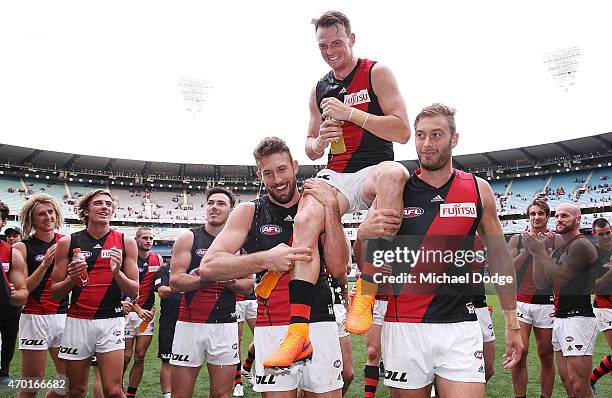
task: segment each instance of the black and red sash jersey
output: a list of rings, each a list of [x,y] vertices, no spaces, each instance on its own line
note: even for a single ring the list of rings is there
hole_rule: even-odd
[[[236,322],[235,305],[235,295],[232,290],[216,282],[209,282],[199,289],[184,293],[179,310],[179,321],[194,323],[229,323]],[[191,251],[191,260],[186,273],[189,273],[199,268],[202,259],[215,238],[206,231],[204,226],[190,229],[194,236]]]
[[[472,267],[466,253],[473,252],[474,246],[474,237],[482,215],[482,207],[476,179],[473,175],[455,169],[448,182],[436,189],[419,178],[420,170],[416,170],[415,174],[406,184],[403,196],[404,204],[403,219],[395,242],[418,253],[419,257],[412,262],[396,262],[393,266],[393,276],[414,276],[414,280],[406,279],[405,283],[393,283],[385,320],[391,322],[426,323],[448,323],[477,320],[472,304],[473,287],[470,279]]]
[[[52,281],[51,276],[54,266],[53,262],[46,271],[37,287],[28,295],[28,299],[23,312],[27,314],[45,315],[52,314],[63,314],[67,313],[68,307],[68,298],[64,297],[59,303],[51,298],[51,285]],[[47,251],[50,247],[57,243],[63,235],[56,233],[51,241],[47,242],[41,240],[32,235],[22,241],[26,247],[28,274],[30,275],[35,272],[42,262]]]
[[[8,274],[10,270],[10,266],[12,258],[11,246],[4,241],[0,241],[0,299],[0,309],[4,310],[9,307],[8,301],[11,294],[10,283],[8,279]]]
[[[160,330],[163,329],[174,329],[178,319],[178,315],[183,295],[180,293],[175,293],[166,298],[161,298],[160,303],[161,311],[158,325]],[[170,268],[169,264],[162,264],[156,274],[155,287],[156,292],[162,286],[169,287],[170,272]]]
[[[125,260],[124,238],[123,234],[111,229],[106,235],[99,239],[94,238],[85,230],[72,233],[69,252],[69,261],[72,261],[73,249],[79,248],[86,259],[89,283],[83,287],[75,286],[72,291],[68,313],[68,317],[86,319],[101,319],[114,318],[123,316],[121,300],[122,293],[111,271],[110,264],[110,250],[114,247],[121,250]]]
[[[267,194],[253,201],[255,205],[255,210],[247,239],[243,247],[247,253],[252,253],[271,249],[282,243],[290,245],[293,233],[293,221],[297,212],[298,204],[288,208],[280,206],[270,201]],[[258,297],[258,311],[256,323],[257,327],[266,326],[288,325],[290,320],[289,283],[291,278],[289,273],[283,274],[267,300]],[[315,288],[315,294],[313,304],[311,308],[311,323],[326,321],[335,321],[333,309],[332,295],[323,272],[323,265],[321,269]],[[256,275],[257,281],[265,274],[264,270]]]
[[[472,298],[472,302],[475,308],[483,308],[487,307],[485,286],[482,277],[478,282],[474,281],[474,293]],[[484,271],[485,261],[477,261],[475,260],[472,264],[472,275],[478,274],[483,277]],[[474,245],[474,250],[480,250],[484,251],[484,244],[481,238],[476,234]]]
[[[373,90],[371,82],[371,71],[376,62],[365,59],[359,59],[353,71],[343,80],[336,79],[332,70],[318,81],[316,88],[316,102],[322,114],[321,102],[324,98],[335,97],[346,105],[374,115],[382,116],[383,114],[377,97]],[[376,165],[383,161],[394,160],[393,142],[378,137],[363,128],[348,121],[344,121],[342,128],[346,149],[345,153],[335,155],[329,154],[327,168],[341,173],[353,173],[369,166]]]
[[[597,270],[597,278],[601,277],[608,272],[612,272],[612,251],[602,249],[598,246],[596,246],[598,256],[596,268]],[[595,291],[595,295],[593,305],[596,308],[612,308],[612,283],[611,283]]]
[[[530,304],[554,304],[554,299],[552,283],[544,289],[540,289],[536,287],[532,277],[533,267],[533,256],[529,253],[527,257],[516,272],[517,284],[517,301]],[[519,235],[519,241],[517,247],[519,250],[523,247],[522,240],[522,235]]]
[[[158,255],[153,252],[149,252],[148,258],[144,259],[138,256],[137,263],[139,271],[139,295],[137,304],[143,309],[148,310],[152,309],[155,301],[154,290],[156,274],[160,266],[160,260]]]
[[[555,311],[554,316],[558,318],[565,318],[577,316],[594,317],[590,298],[596,275],[596,262],[591,263],[587,263],[585,267],[562,286],[557,283],[553,283],[554,293],[554,307]],[[579,239],[587,239],[585,235],[579,234],[562,246],[554,250],[551,256],[554,262],[560,265],[564,260],[567,255],[572,244]]]

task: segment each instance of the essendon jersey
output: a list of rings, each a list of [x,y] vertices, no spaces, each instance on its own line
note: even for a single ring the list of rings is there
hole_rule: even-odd
[[[1,267],[0,272],[0,308],[4,311],[7,307],[11,292],[10,287],[10,283],[8,279],[8,274],[10,270],[11,257],[12,255],[11,250],[11,246],[4,241],[0,241],[0,263]]]
[[[160,303],[161,311],[158,324],[160,329],[174,329],[178,319],[178,315],[183,295],[180,293],[175,293],[166,298],[161,298]],[[167,263],[160,266],[156,276],[155,285],[155,289],[157,292],[159,288],[163,286],[169,287],[170,271],[170,267]]]
[[[597,278],[600,278],[604,275],[612,270],[612,256],[611,258],[612,251],[605,250],[596,245],[596,247],[598,256],[596,270]],[[593,304],[595,308],[612,308],[612,282],[604,286],[597,289],[596,290]]]
[[[579,272],[562,286],[556,283],[553,284],[554,292],[554,301],[555,317],[560,318],[565,318],[579,316],[594,317],[590,297],[592,291],[597,270],[596,267],[596,262],[587,264],[583,270]],[[572,244],[579,239],[587,239],[584,235],[579,234],[560,247],[554,250],[551,256],[554,262],[560,265],[565,259]]]
[[[533,269],[533,256],[530,253],[525,260],[516,271],[517,284],[518,288],[517,295],[517,301],[532,304],[553,304],[554,300],[552,282],[546,289],[539,289],[536,287],[532,277]],[[523,247],[522,240],[522,235],[519,235],[519,241],[517,247],[519,250]]]
[[[235,295],[233,291],[226,287],[216,282],[209,282],[200,289],[184,293],[179,312],[179,321],[194,323],[227,323],[236,322],[235,305]],[[213,241],[215,237],[206,232],[204,226],[190,229],[194,236],[191,252],[191,260],[186,273],[188,273],[199,268],[202,259]]]
[[[68,313],[69,317],[85,319],[103,319],[119,317],[123,316],[121,303],[122,293],[113,276],[110,266],[110,254],[113,247],[122,251],[125,260],[124,239],[123,234],[111,229],[106,235],[99,239],[94,238],[85,230],[72,233],[69,252],[69,261],[72,261],[73,249],[80,248],[82,254],[86,259],[89,282],[84,287],[75,286],[72,291]]]
[[[265,195],[253,201],[255,205],[255,210],[247,239],[243,247],[247,253],[252,253],[271,249],[282,243],[290,245],[293,232],[293,221],[297,212],[298,203],[288,209],[271,202],[269,196]],[[289,289],[290,274],[284,273],[266,301],[258,297],[258,312],[256,326],[273,326],[289,324],[290,318]],[[314,301],[311,310],[311,322],[334,321],[334,317],[331,291],[321,270],[316,286]],[[258,282],[265,273],[264,270],[256,275]]]
[[[161,264],[160,263],[159,257],[156,253],[150,252],[146,259],[138,257],[137,263],[139,271],[139,293],[138,304],[142,309],[151,310],[155,302],[154,289],[156,274]]]
[[[64,297],[59,303],[55,301],[51,298],[51,282],[52,284],[51,274],[53,270],[54,264],[51,264],[43,276],[38,286],[28,295],[28,299],[23,312],[27,314],[45,315],[52,314],[63,314],[67,313],[68,307],[68,298]],[[30,236],[22,241],[26,247],[28,274],[32,275],[41,264],[48,249],[59,241],[62,235],[56,233],[50,242],[46,242],[39,239],[34,236]]]
[[[406,184],[403,195],[404,203],[403,220],[395,243],[414,252],[419,257],[413,257],[413,261],[395,262],[392,275],[399,277],[413,275],[414,280],[406,279],[405,283],[393,283],[385,320],[391,322],[430,323],[447,323],[477,320],[472,305],[473,286],[470,280],[472,265],[466,253],[474,252],[474,237],[482,215],[482,207],[476,179],[473,175],[455,169],[448,182],[436,189],[419,178],[420,169]]]
[[[321,102],[324,98],[335,97],[346,105],[374,115],[382,116],[383,114],[376,95],[372,89],[371,78],[371,71],[376,62],[365,59],[359,59],[355,68],[345,79],[341,80],[336,79],[332,70],[316,84],[316,102],[322,114]],[[336,155],[329,154],[327,168],[338,172],[353,173],[369,166],[376,165],[383,161],[394,160],[394,154],[392,142],[380,138],[359,126],[345,120],[342,129],[346,148],[346,152]]]

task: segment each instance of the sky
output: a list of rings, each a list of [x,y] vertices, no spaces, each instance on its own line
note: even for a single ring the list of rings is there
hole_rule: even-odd
[[[310,19],[329,9],[340,9],[351,19],[356,55],[382,62],[394,72],[411,121],[423,107],[438,101],[457,108],[456,121],[460,139],[454,154],[464,154],[551,142],[612,131],[609,96],[612,91],[609,17],[612,6],[603,1],[578,3],[566,1],[360,1],[158,1],[36,1],[2,2],[0,9],[0,143],[65,152],[131,159],[193,163],[253,164],[252,149],[264,136],[275,135],[285,138],[299,163],[312,164],[303,151],[308,121],[308,97],[313,86],[329,69],[320,56]],[[552,77],[542,59],[546,53],[573,46],[580,46],[575,84],[566,91]],[[190,112],[177,86],[182,77],[206,80],[211,87],[200,112]],[[413,138],[405,145],[395,145],[396,160],[416,159]]]

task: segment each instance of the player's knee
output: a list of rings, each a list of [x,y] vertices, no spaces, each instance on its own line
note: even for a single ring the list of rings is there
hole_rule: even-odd
[[[586,396],[588,391],[589,393],[591,390],[589,383],[584,380],[576,375],[572,375],[574,376],[570,376],[570,384],[574,394],[574,396]]]
[[[343,381],[345,385],[351,384],[355,376],[355,373],[353,368],[351,366],[351,369],[343,370],[342,377],[343,377]]]
[[[376,360],[380,358],[380,347],[374,346],[368,346],[367,350],[368,358],[369,361]]]
[[[120,385],[115,385],[117,386],[108,386],[108,388],[104,389],[104,396],[108,398],[123,398],[124,396],[122,391]]]
[[[71,398],[80,398],[85,397],[87,391],[87,387],[86,386],[78,385],[71,385],[70,387],[68,396]]]
[[[539,356],[542,369],[543,368],[549,368],[554,366],[554,356],[552,352],[547,352],[543,353],[539,352]]]
[[[409,178],[409,174],[406,168],[400,164],[396,162],[390,161],[385,161],[380,163],[378,167],[378,178],[380,182],[401,184],[406,182]]]
[[[211,389],[210,394],[210,398],[225,398],[231,396],[231,388],[226,388],[225,386],[221,387],[218,386]]]
[[[134,360],[135,363],[143,363],[145,359],[146,354],[146,350],[142,350],[144,351],[138,351],[135,353]]]
[[[323,206],[318,202],[317,203],[313,203],[300,209],[300,210],[296,215],[294,219],[294,229],[305,228],[309,229],[318,225],[323,225],[325,215]]]

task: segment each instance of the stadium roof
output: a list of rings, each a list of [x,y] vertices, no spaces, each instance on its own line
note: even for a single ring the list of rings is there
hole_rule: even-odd
[[[116,174],[120,175],[165,176],[176,178],[194,177],[211,178],[234,178],[255,179],[255,165],[216,165],[157,162],[93,156],[50,151],[4,144],[0,144],[0,164],[27,167],[33,169],[66,170],[77,172],[82,171],[90,172],[95,171],[109,175]],[[539,145],[488,152],[453,156],[455,166],[466,170],[507,169],[537,166],[542,163],[553,163],[576,159],[604,157],[612,155],[612,132],[592,136]],[[301,165],[299,176],[312,176],[321,166]],[[410,169],[418,167],[417,161],[413,159],[400,161]]]

